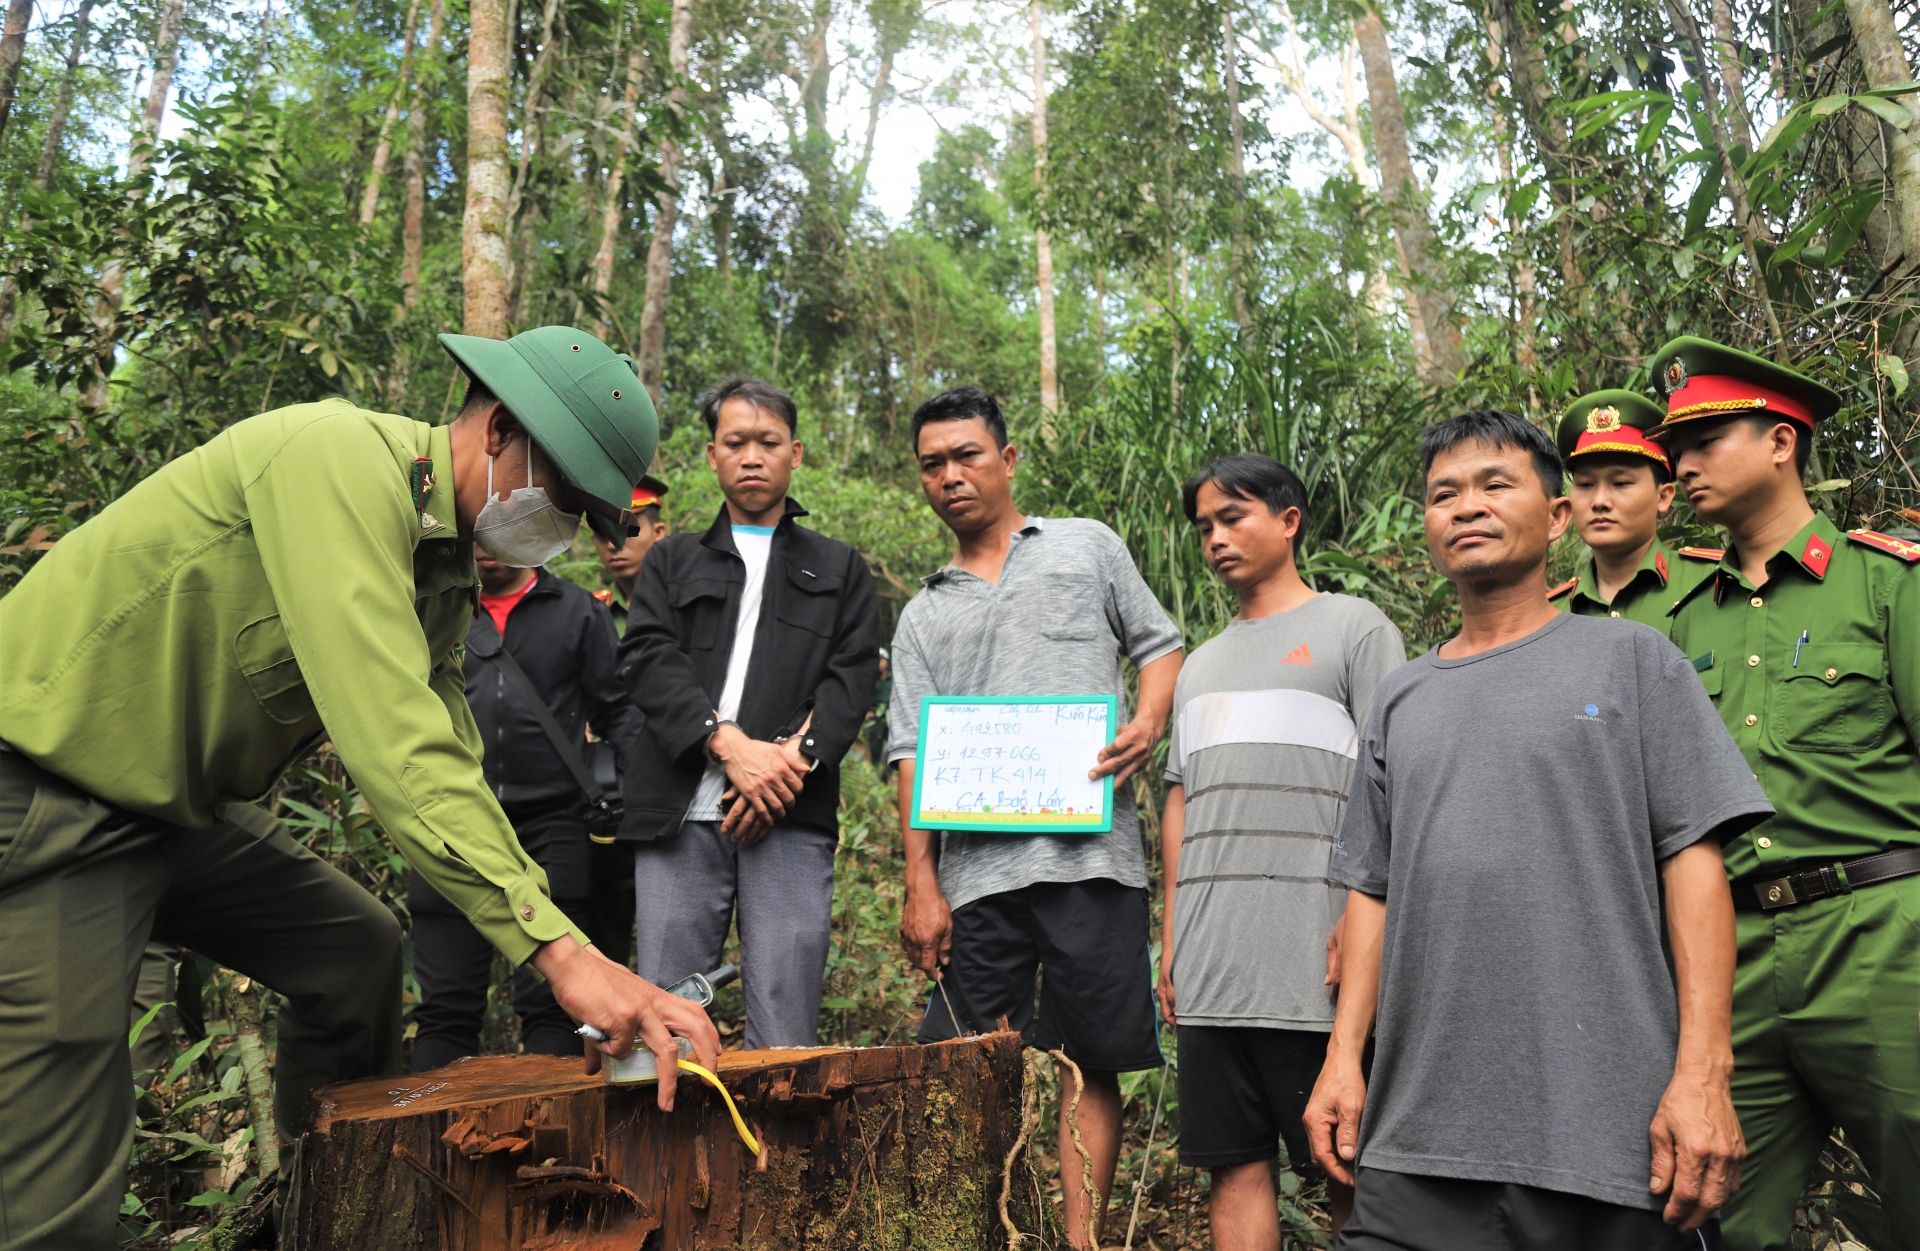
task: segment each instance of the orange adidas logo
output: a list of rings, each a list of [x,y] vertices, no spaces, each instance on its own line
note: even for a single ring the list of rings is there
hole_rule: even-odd
[[[1310,665],[1314,664],[1308,645],[1303,643],[1284,657],[1280,663],[1285,664],[1301,664]]]

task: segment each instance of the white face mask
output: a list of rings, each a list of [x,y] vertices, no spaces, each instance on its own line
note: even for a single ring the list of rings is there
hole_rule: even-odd
[[[544,488],[532,486],[532,446],[529,440],[527,451],[528,486],[512,491],[506,500],[496,499],[493,488],[494,457],[489,455],[487,501],[475,521],[474,536],[475,543],[506,567],[531,568],[543,565],[567,549],[580,526],[580,514],[565,514],[554,505]]]

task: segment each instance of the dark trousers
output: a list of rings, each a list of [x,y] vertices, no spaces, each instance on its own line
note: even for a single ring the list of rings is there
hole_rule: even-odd
[[[107,1251],[120,1245],[117,1218],[133,1127],[134,1091],[128,1044],[128,1007],[149,938],[191,949],[280,993],[274,1101],[284,1175],[313,1090],[336,1080],[397,1073],[400,1068],[401,932],[391,911],[294,840],[284,825],[256,807],[234,805],[209,829],[185,829],[119,809],[44,772],[20,755],[0,751],[0,1109],[0,1248]]]
[[[1598,1199],[1519,1184],[1465,1180],[1399,1173],[1362,1166],[1357,1171],[1354,1211],[1335,1244],[1338,1251],[1718,1251],[1722,1245],[1717,1222],[1685,1235],[1665,1223],[1660,1210],[1616,1205]]]
[[[575,918],[602,954],[617,964],[630,967],[632,963],[636,912],[634,842],[601,843],[596,841],[590,847],[590,906],[586,919]]]
[[[415,1011],[416,1032],[412,1056],[412,1071],[423,1072],[479,1052],[494,950],[462,913],[415,872],[409,881],[409,907],[413,920],[413,958],[421,1000]],[[549,893],[555,904],[578,924],[590,911],[589,837],[577,804],[507,810],[523,849],[548,875]],[[524,1053],[575,1057],[584,1053],[573,1022],[556,1002],[550,986],[527,965],[513,974],[513,995]]]

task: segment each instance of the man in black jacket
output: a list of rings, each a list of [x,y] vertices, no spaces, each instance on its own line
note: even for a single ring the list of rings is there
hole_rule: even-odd
[[[712,434],[706,453],[727,502],[703,534],[671,535],[655,545],[641,569],[620,651],[620,674],[647,721],[625,773],[622,837],[636,840],[637,970],[667,983],[718,966],[737,904],[748,1048],[814,1045],[830,928],[840,760],[859,734],[877,676],[877,605],[869,570],[857,551],[797,525],[805,510],[786,496],[792,473],[802,460],[794,401],[764,382],[729,379],[705,397],[702,414]]]
[[[570,915],[585,917],[589,910],[589,819],[584,791],[508,672],[501,653],[510,656],[586,767],[586,726],[627,753],[640,735],[641,718],[615,675],[616,638],[608,611],[587,590],[541,569],[508,567],[476,547],[481,609],[469,632],[464,670],[467,696],[483,743],[483,774],[529,856],[547,873],[551,899]],[[421,993],[412,1058],[413,1071],[422,1072],[478,1052],[494,950],[465,917],[416,872],[409,881],[409,909],[413,918],[414,967]],[[580,1056],[583,1042],[547,984],[524,967],[514,974],[513,993],[525,1053]]]

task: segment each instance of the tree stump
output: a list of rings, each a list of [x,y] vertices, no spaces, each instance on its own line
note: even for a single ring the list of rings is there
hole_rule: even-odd
[[[1010,1160],[1021,1126],[1023,1063],[1019,1035],[1005,1032],[916,1047],[735,1052],[723,1054],[718,1072],[764,1149],[757,1159],[744,1147],[717,1092],[683,1072],[672,1114],[659,1112],[653,1085],[619,1086],[582,1075],[579,1061],[537,1057],[474,1058],[422,1076],[343,1083],[317,1093],[301,1143],[282,1244],[306,1251],[545,1251],[689,1251],[696,1248],[979,1248],[1007,1246],[1003,1209],[1021,1230],[1037,1229],[1038,1201],[1023,1151]]]

